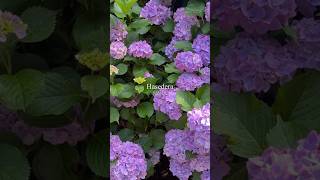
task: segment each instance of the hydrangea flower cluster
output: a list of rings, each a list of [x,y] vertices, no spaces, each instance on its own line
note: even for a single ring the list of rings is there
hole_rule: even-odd
[[[197,18],[198,17],[186,15],[185,8],[178,8],[174,14],[174,21],[176,22],[173,33],[174,35],[173,39],[178,40],[191,40],[192,36],[191,31],[192,26],[200,24]]]
[[[296,15],[295,8],[296,10],[296,4],[295,0],[268,1],[250,0],[243,0],[239,1],[227,0],[222,1],[220,0],[213,0],[213,15],[218,21],[218,26],[225,30],[229,30],[236,26],[240,26],[250,33],[264,34],[266,32],[270,30],[275,30],[280,29],[286,25],[287,25],[289,19]]]
[[[147,164],[143,150],[139,145],[133,143],[128,141],[123,143],[119,137],[119,136],[110,134],[110,159],[112,162],[110,168],[110,178],[113,180],[121,180],[125,179],[132,180],[138,180],[143,179],[146,177],[147,173]]]
[[[250,92],[266,92],[270,88],[272,84],[290,79],[298,67],[288,52],[276,41],[263,37],[250,36],[246,34],[240,34],[234,39],[228,42],[226,46],[222,47],[220,53],[215,60],[215,64],[214,64],[217,82],[221,88],[239,92],[241,91]]]
[[[117,97],[110,96],[110,100],[112,104],[119,108],[121,107],[130,108],[136,107],[140,102],[140,98],[137,96],[133,98],[128,101],[122,101],[116,98]]]
[[[165,54],[169,59],[174,60],[175,54],[176,53],[179,51],[175,46],[176,44],[176,40],[172,39],[170,43],[166,46],[165,50]]]
[[[204,84],[201,77],[194,73],[182,73],[178,78],[176,82],[176,85],[179,89],[189,91],[193,91],[198,88],[202,86]]]
[[[110,38],[111,42],[116,41],[124,41],[126,38],[128,34],[128,33],[125,26],[122,22],[118,20],[118,21],[114,22],[116,23],[109,28],[111,28],[110,31]]]
[[[218,172],[215,175],[215,179],[220,179],[228,173],[229,169],[226,162],[230,161],[230,157],[228,152],[225,147],[225,142],[223,141],[221,136],[213,135],[214,139],[210,141],[210,105],[209,103],[198,109],[195,108],[187,113],[188,117],[188,128],[183,130],[173,129],[166,133],[165,140],[164,154],[170,158],[170,171],[181,180],[187,180],[191,176],[194,171],[202,173],[201,178],[204,179],[210,179],[210,158],[209,154],[210,150],[210,142],[213,143],[214,150],[213,159],[216,163],[212,170]]]
[[[110,53],[111,57],[113,57],[115,59],[123,59],[127,53],[127,48],[123,42],[119,41],[115,41],[110,44]]]
[[[203,65],[201,56],[199,54],[191,52],[192,51],[185,51],[187,52],[182,52],[178,53],[175,59],[175,64],[176,68],[182,72],[188,72],[193,73],[191,72],[199,71],[200,69]]]
[[[161,89],[156,93],[155,93],[153,98],[154,104],[154,109],[162,112],[168,115],[170,119],[175,120],[180,120],[178,119],[182,116],[182,112],[179,105],[176,102],[176,89]]]
[[[293,179],[320,179],[320,174],[318,173],[320,169],[320,135],[313,131],[304,139],[299,141],[297,149],[279,149],[271,147],[264,151],[260,157],[250,158],[247,163],[247,167],[250,179],[256,180],[265,179],[282,179],[286,180]]]
[[[209,0],[206,4],[205,11],[205,17],[206,21],[210,22],[211,12],[210,8],[211,10],[211,4]]]
[[[0,130],[2,132],[11,132],[17,135],[21,139],[23,143],[27,145],[31,145],[42,137],[46,141],[52,144],[60,144],[67,143],[74,146],[77,142],[84,140],[88,136],[92,129],[83,127],[79,122],[75,121],[65,126],[56,128],[40,128],[31,126],[27,124],[21,119],[20,119],[16,113],[12,112],[6,108],[0,105],[0,125],[1,123]]]
[[[132,43],[129,47],[129,52],[128,50],[129,55],[134,56],[132,57],[143,58],[151,58],[151,57],[153,53],[153,51],[150,45],[145,41],[139,41]]]
[[[297,65],[301,68],[308,68],[320,70],[320,51],[319,53],[320,43],[319,45],[320,39],[319,37],[320,33],[320,22],[319,20],[315,20],[311,18],[306,18],[294,23],[293,28],[296,31],[297,35],[297,44],[293,42],[286,45],[286,47],[293,57],[294,60]]]
[[[147,2],[145,6],[141,9],[140,16],[148,20],[153,24],[158,25],[164,24],[171,16],[171,10],[167,7],[163,5],[157,0],[149,0],[151,1]]]
[[[0,42],[6,42],[9,34],[15,34],[18,39],[22,39],[27,35],[26,30],[27,32],[27,25],[23,23],[21,19],[17,16],[9,12],[3,11],[0,10]]]
[[[203,65],[206,66],[210,64],[210,36],[208,35],[199,34],[193,41],[192,47],[195,53],[199,54],[201,57]]]

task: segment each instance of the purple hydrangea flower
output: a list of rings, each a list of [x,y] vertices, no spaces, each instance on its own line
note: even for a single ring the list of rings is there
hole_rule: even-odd
[[[204,35],[200,34],[194,39],[192,47],[194,51],[195,52],[201,56],[202,60],[204,66],[206,66],[210,64],[210,39],[209,35]]]
[[[31,145],[41,138],[41,137],[43,130],[40,128],[33,127],[28,125],[21,120],[19,121],[17,121],[12,128],[12,132],[16,134],[22,141],[23,143],[27,145]]]
[[[162,112],[168,115],[171,120],[179,120],[179,119],[182,115],[182,113],[180,107],[176,102],[176,89],[160,89],[154,96],[153,100],[154,102],[154,109]]]
[[[203,65],[200,55],[197,54],[190,51],[186,51],[188,52],[182,52],[178,53],[175,59],[175,64],[178,70],[182,71],[181,72],[185,71],[186,72],[194,72],[200,70],[200,69]]]
[[[11,33],[15,34],[18,39],[22,39],[27,35],[26,33],[27,29],[27,25],[23,23],[21,19],[17,16],[9,12],[3,11],[0,10],[0,42],[6,42],[7,40],[7,35],[11,34]]]
[[[196,108],[193,109],[187,113],[188,121],[188,126],[190,130],[195,131],[203,132],[204,131],[210,131],[210,104],[208,103],[201,108],[200,109]]]
[[[90,131],[90,128],[84,127],[79,123],[77,122],[72,122],[72,123],[62,127],[56,128],[47,128],[42,132],[43,134],[43,139],[48,142],[55,145],[58,144],[69,143],[67,144],[73,145],[78,144],[76,143],[83,140],[89,135]]]
[[[113,161],[110,166],[111,179],[114,180],[121,180],[125,179],[132,180],[138,180],[143,179],[146,177],[147,173],[147,164],[143,150],[139,145],[133,143],[128,141],[126,142],[121,142],[120,138],[111,134],[110,138],[111,146],[110,148],[112,153],[110,155],[110,159]]]
[[[176,40],[172,39],[170,43],[166,46],[165,50],[165,54],[169,59],[173,60],[175,56],[175,53],[179,51],[175,46],[176,42]]]
[[[200,70],[200,74],[201,80],[204,82],[202,83],[209,84],[210,84],[210,69],[209,67],[205,67],[201,69]]]
[[[206,4],[205,11],[205,15],[206,21],[210,22],[210,2],[209,0]]]
[[[154,77],[151,73],[147,71],[147,72],[144,73],[144,78],[150,78]]]
[[[206,170],[208,171],[204,171],[201,175],[201,180],[210,180],[210,170]]]
[[[178,8],[174,14],[174,20],[176,23],[180,23],[182,22],[190,25],[190,26],[199,24],[199,22],[196,16],[190,16],[186,14],[185,9],[186,8]]]
[[[238,1],[230,0],[213,0],[213,17],[218,20],[218,25],[221,29],[225,30],[229,30],[236,26],[240,26],[244,28],[246,32],[252,33],[263,34],[270,30],[277,30],[282,28],[288,24],[288,20],[296,15],[295,8],[296,10],[296,5],[295,0],[268,1],[254,0],[242,0],[244,1],[236,0]]]
[[[115,24],[111,26],[110,35],[110,40],[113,41],[122,41],[127,37],[128,33],[124,24],[119,20],[117,20]]]
[[[191,40],[192,36],[191,29],[192,26],[190,24],[183,22],[179,23],[177,23],[174,28],[173,35],[174,33],[174,39],[177,40],[184,40],[188,41]]]
[[[134,57],[141,58],[151,58],[151,57],[153,53],[151,46],[145,41],[139,41],[132,43],[129,47],[129,53],[128,51],[129,55],[130,55]]]
[[[202,86],[203,84],[202,78],[196,74],[192,73],[182,73],[178,78],[176,82],[176,85],[179,89],[189,91],[193,91],[198,88]]]
[[[240,34],[234,39],[228,42],[226,46],[221,48],[220,53],[215,60],[214,66],[215,68],[215,74],[217,79],[217,83],[224,89],[234,91],[257,92],[268,91],[272,84],[290,79],[296,70],[298,65],[293,61],[292,57],[278,42],[268,38],[262,37],[252,37],[246,34]]]
[[[160,0],[160,3],[163,5],[167,6],[171,6],[172,4],[172,0]]]
[[[254,180],[260,180],[262,176],[265,179],[282,179],[286,180],[293,179],[319,179],[320,177],[319,170],[320,172],[319,162],[320,164],[320,135],[313,131],[312,130],[306,138],[299,141],[299,146],[295,149],[279,149],[271,147],[265,150],[262,155],[258,157],[250,158],[247,164],[248,173],[250,178]]]
[[[192,171],[190,166],[188,162],[181,162],[177,161],[174,159],[170,159],[170,168],[169,168],[173,175],[179,178],[179,180],[188,180],[191,175],[192,175]]]
[[[210,156],[208,155],[200,155],[196,157],[190,161],[190,167],[191,167],[193,171],[201,172],[206,171],[210,169]]]
[[[320,5],[320,1],[318,0],[296,0],[297,6],[298,11],[302,13],[305,17],[313,17],[315,10],[316,12],[317,6],[319,6]]]
[[[155,0],[149,0],[151,1],[147,2],[145,6],[141,9],[140,16],[148,20],[154,24],[156,25],[160,25],[165,23],[167,19],[169,19],[171,15],[171,10],[165,6],[161,5],[161,4],[159,1]]]
[[[152,150],[151,149],[148,153],[150,157],[150,160],[154,166],[155,165],[158,164],[160,161],[160,151]]]
[[[127,101],[122,101],[113,96],[111,96],[110,99],[111,103],[117,107],[119,108],[123,106],[123,107],[128,108],[132,108],[137,106],[140,102],[140,98],[137,96]]]
[[[113,57],[115,59],[123,59],[127,53],[127,48],[123,42],[119,41],[115,41],[110,44],[110,53],[111,57]]]

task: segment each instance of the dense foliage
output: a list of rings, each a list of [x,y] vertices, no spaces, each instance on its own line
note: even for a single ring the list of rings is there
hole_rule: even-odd
[[[279,179],[283,180],[296,179],[303,179],[314,180],[319,179],[320,146],[319,141],[320,122],[319,95],[320,81],[319,64],[320,60],[319,51],[320,26],[318,6],[320,1],[283,0],[279,1],[269,1],[247,0],[234,1],[230,0],[213,0],[212,22],[214,27],[213,36],[214,47],[212,54],[214,59],[213,68],[213,95],[214,100],[213,121],[212,127],[214,132],[225,137],[227,141],[227,147],[232,153],[232,160],[228,163],[231,168],[225,179],[235,179],[240,180],[250,179],[254,180]]]

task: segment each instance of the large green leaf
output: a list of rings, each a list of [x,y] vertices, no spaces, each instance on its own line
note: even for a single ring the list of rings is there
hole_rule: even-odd
[[[274,112],[281,115],[285,121],[290,121],[302,127],[306,128],[310,130],[316,130],[320,131],[320,95],[319,91],[320,87],[320,72],[309,72],[309,73],[299,76],[279,89],[276,101],[273,106]]]
[[[23,70],[14,75],[4,75],[0,76],[0,101],[12,109],[20,110],[24,110],[32,103],[35,98],[40,92],[42,89],[44,82],[44,76],[41,72],[33,70]]]
[[[20,150],[13,146],[5,144],[0,144],[0,179],[3,180],[27,180],[29,179],[30,171],[30,167],[26,158],[22,153]]]
[[[196,99],[194,95],[190,92],[182,91],[177,91],[176,96],[176,103],[180,105],[182,110],[187,111],[188,111],[192,110],[193,106],[194,102],[195,104]]]
[[[35,155],[33,161],[33,171],[37,179],[48,180],[78,180],[79,178],[73,169],[79,162],[79,155],[76,149],[72,148],[71,146],[65,145],[56,146],[50,145],[44,145]]]
[[[92,75],[88,75],[81,78],[81,88],[86,91],[88,92],[92,99],[93,104],[94,103],[96,99],[104,95],[108,90],[108,86],[109,84],[107,78],[103,77],[104,76]]]
[[[116,108],[112,107],[110,107],[110,123],[117,122],[119,123],[119,116],[120,118],[119,112]]]
[[[296,125],[295,123],[291,122],[284,122],[280,119],[278,119],[277,124],[276,126],[271,129],[267,136],[267,141],[269,145],[270,146],[278,148],[294,148],[296,145],[297,140],[304,137],[307,132],[308,134],[308,130],[302,127]]]
[[[31,7],[24,11],[22,15],[22,19],[28,26],[27,32],[27,36],[21,41],[31,43],[35,42],[39,42],[44,40],[48,38],[53,32],[55,28],[56,22],[56,14],[55,12],[42,7]]]
[[[103,131],[96,134],[90,139],[86,150],[86,154],[87,162],[90,168],[96,175],[104,177],[108,177],[109,160],[109,156],[108,150],[109,152],[109,147],[107,139],[108,135],[109,132],[105,131]]]
[[[249,158],[258,155],[267,147],[266,136],[269,131],[276,123],[275,118],[271,110],[267,105],[262,102],[258,100],[252,95],[240,95],[232,93],[214,93],[215,101],[213,116],[213,128],[216,133],[221,134],[227,135],[230,139],[229,147],[233,153],[239,156]]]
[[[130,84],[123,84],[119,83],[117,84],[111,85],[110,88],[110,93],[113,97],[114,96],[121,98],[130,98],[134,95],[135,91],[134,86]]]
[[[66,79],[62,75],[55,73],[50,72],[45,75],[45,83],[44,87],[37,97],[34,100],[27,108],[27,113],[34,116],[55,115],[59,115],[64,113],[74,105],[80,102],[82,98],[81,97],[81,93],[78,87],[74,86],[74,84]]]
[[[148,102],[142,102],[144,103],[140,103],[137,108],[137,113],[139,117],[144,118],[148,117],[149,118],[153,115],[154,111],[154,109],[152,103]]]

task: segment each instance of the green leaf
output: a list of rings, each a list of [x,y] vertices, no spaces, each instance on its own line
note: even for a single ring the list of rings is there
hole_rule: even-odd
[[[288,36],[294,40],[296,43],[298,39],[297,34],[297,33],[294,28],[293,28],[289,26],[285,26],[283,29],[283,30],[287,36]]]
[[[144,103],[140,103],[137,108],[137,113],[139,117],[144,118],[149,117],[149,118],[153,115],[154,111],[152,103],[148,102],[142,102]]]
[[[126,129],[121,129],[118,133],[119,136],[122,141],[132,141],[134,138],[135,134],[133,130],[132,129],[124,128]]]
[[[125,14],[129,13],[129,12],[134,4],[138,1],[136,0],[115,0],[115,2],[121,9]]]
[[[152,129],[149,135],[150,135],[150,136],[152,140],[152,145],[154,149],[159,150],[163,148],[165,143],[165,131],[161,129]]]
[[[126,64],[121,63],[116,66],[117,67],[119,71],[118,71],[117,75],[124,75],[128,70],[128,65]]]
[[[201,176],[200,172],[193,172],[192,175],[192,180],[201,180]]]
[[[178,78],[180,76],[177,74],[172,74],[167,77],[169,83],[174,84]]]
[[[205,6],[204,2],[197,0],[192,0],[190,1],[189,1],[187,6],[186,9],[186,14],[190,16],[196,16],[203,17]]]
[[[158,65],[159,66],[165,63],[166,62],[166,58],[161,55],[158,53],[154,53],[151,58],[150,60],[152,61],[150,63],[154,65]]]
[[[60,179],[61,180],[77,180],[78,178],[77,174],[73,170],[74,166],[78,163],[80,159],[79,156],[78,151],[70,146],[66,145],[55,146],[51,145],[43,145],[36,153],[33,159],[33,171],[37,179],[54,180]]]
[[[96,175],[101,176],[106,178],[108,177],[109,161],[109,152],[108,154],[109,148],[109,144],[107,140],[108,134],[106,134],[110,132],[104,131],[103,131],[93,135],[93,136],[89,141],[86,151],[86,156],[88,165],[90,168]]]
[[[194,102],[195,104],[196,99],[194,95],[190,92],[181,91],[177,91],[176,96],[176,103],[180,105],[182,110],[187,111],[188,111],[192,110],[193,106]]]
[[[40,71],[30,70],[23,70],[14,75],[0,75],[0,101],[4,104],[12,109],[19,110],[25,110],[33,101],[39,94],[43,87],[44,83],[44,75]]]
[[[174,64],[175,63],[172,63],[164,65],[165,71],[165,72],[170,74],[171,73],[179,73],[181,72],[177,69],[176,68]]]
[[[29,166],[27,158],[24,156],[20,150],[13,146],[5,144],[0,144],[0,155],[1,153],[0,160],[0,179],[3,180],[28,180],[30,175],[30,166]]]
[[[240,95],[233,93],[224,93],[214,93],[215,101],[214,109],[213,114],[213,127],[215,127],[215,132],[218,134],[224,134],[230,138],[230,142],[229,147],[234,154],[243,157],[248,158],[260,155],[267,146],[266,137],[267,134],[270,130],[276,123],[275,118],[271,110],[267,105],[262,102],[258,100],[252,95],[244,94],[245,95]]]
[[[167,115],[161,112],[157,111],[156,114],[156,122],[161,123],[168,121],[169,119]]]
[[[140,146],[141,144],[142,149],[143,147],[144,152],[147,152],[151,149],[152,145],[152,138],[148,136],[143,136],[141,137],[137,140],[137,142]]]
[[[82,100],[81,96],[80,87],[77,87],[71,82],[60,74],[50,72],[44,75],[44,87],[39,94],[29,106],[27,107],[26,112],[31,115],[35,116],[54,115],[60,115],[64,113],[68,110],[74,105],[78,103]]]
[[[144,90],[144,86],[142,85],[138,85],[134,87],[136,88],[135,89],[139,94],[143,92]]]
[[[175,48],[179,49],[180,50],[187,51],[191,51],[192,49],[192,43],[188,41],[177,41],[175,44]]]
[[[172,129],[181,129],[181,130],[186,128],[187,124],[186,126],[187,122],[187,118],[186,115],[183,115],[178,121],[174,121],[170,120],[165,123],[165,126],[167,130],[168,131]]]
[[[108,82],[107,78],[103,77],[104,76],[92,75],[88,75],[81,78],[81,88],[86,91],[88,92],[92,99],[92,103],[94,103],[96,99],[104,95],[108,90],[109,83]]]
[[[31,7],[24,11],[21,16],[24,23],[28,24],[27,35],[22,41],[25,42],[30,43],[39,42],[44,40],[48,38],[54,31],[56,23],[56,14],[55,12],[42,7]]]
[[[117,84],[111,85],[110,88],[110,93],[113,97],[114,96],[121,98],[129,98],[133,96],[135,92],[134,86],[129,84],[123,84],[119,83]]]
[[[89,51],[97,48],[103,52],[104,52],[107,46],[108,38],[109,34],[107,33],[109,32],[107,21],[107,17],[99,14],[89,13],[83,13],[82,11],[82,13],[78,15],[75,23],[73,27],[73,37],[77,46],[80,50],[87,51]]]
[[[320,130],[320,95],[319,91],[320,85],[320,72],[311,72],[305,74],[301,76],[297,76],[294,80],[286,84],[279,89],[275,104],[273,106],[273,111],[280,115],[284,121],[288,121],[293,122],[299,126],[311,130]]]
[[[119,122],[119,116],[120,118],[119,112],[116,108],[112,107],[110,107],[110,124],[114,122],[120,123]]]
[[[196,97],[204,104],[208,103],[209,101],[210,103],[210,87],[207,83],[206,85],[204,85],[198,89],[197,89],[196,93]]]
[[[291,122],[284,122],[279,118],[275,127],[273,127],[267,135],[267,141],[269,145],[270,146],[278,148],[295,148],[297,140],[304,137],[307,132],[308,134],[308,130],[307,130],[302,127],[298,126],[295,124]]]
[[[166,22],[162,27],[163,31],[166,32],[173,32],[174,28],[174,23],[172,19],[167,20]]]
[[[151,28],[150,24],[151,25],[149,21],[145,19],[139,19],[133,22],[128,26],[129,28],[130,29],[138,33],[139,34],[143,34],[147,33],[150,29]]]
[[[203,34],[208,34],[210,31],[210,23],[206,23],[202,26],[201,31]]]

